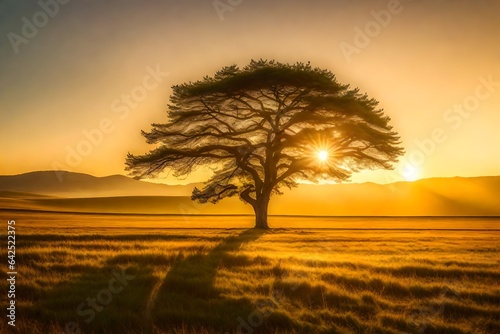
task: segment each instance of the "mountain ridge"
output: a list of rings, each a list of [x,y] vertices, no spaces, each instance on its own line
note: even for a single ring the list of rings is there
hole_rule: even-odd
[[[95,176],[88,174],[75,172],[51,170],[35,171],[12,175],[0,175],[0,191],[12,191],[59,196],[76,197],[94,197],[121,196],[132,195],[155,196],[170,196],[187,195],[190,191],[191,185],[167,185],[135,180],[126,176],[117,174],[105,176]]]
[[[500,216],[500,176],[480,176],[478,177],[446,177],[422,179],[412,182],[402,181],[388,184],[368,183],[316,184],[302,184],[280,196],[273,196],[268,213],[277,215],[352,216]],[[174,185],[158,184],[135,180],[122,175],[114,175],[99,177],[81,173],[66,172],[63,182],[59,182],[55,171],[41,171],[12,175],[0,175],[0,208],[9,208],[85,212],[131,213],[180,214],[251,214],[253,209],[236,198],[225,199],[217,204],[199,204],[190,200],[192,189],[200,184]]]

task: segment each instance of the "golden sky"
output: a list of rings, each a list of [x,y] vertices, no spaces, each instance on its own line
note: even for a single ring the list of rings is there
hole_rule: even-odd
[[[312,65],[332,70],[340,82],[356,86],[378,100],[402,138],[407,153],[394,172],[364,172],[353,177],[353,181],[387,182],[425,177],[500,175],[500,20],[500,2],[492,0],[336,1],[266,1],[262,0],[178,1],[89,1],[47,0],[25,4],[12,0],[0,3],[0,153],[0,175],[58,168],[97,175],[124,174],[124,159],[127,152],[142,153],[149,149],[140,135],[140,129],[148,130],[151,122],[166,122],[166,109],[171,86],[212,74],[223,66],[235,63],[244,67],[251,59],[268,58],[283,62],[310,61]],[[207,174],[202,171],[183,182],[198,181]],[[177,183],[171,176],[162,181]]]

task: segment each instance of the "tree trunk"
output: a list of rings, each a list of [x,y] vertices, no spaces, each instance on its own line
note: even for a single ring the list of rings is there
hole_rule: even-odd
[[[256,204],[254,208],[255,214],[255,224],[254,228],[263,229],[267,229],[269,228],[268,223],[268,206],[270,198],[269,196],[262,196],[264,197],[258,199]]]

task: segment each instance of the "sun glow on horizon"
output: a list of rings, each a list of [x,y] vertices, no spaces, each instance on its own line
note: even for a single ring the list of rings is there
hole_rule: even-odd
[[[420,176],[420,172],[418,168],[412,165],[408,165],[404,168],[403,172],[403,176],[406,181],[412,182],[418,180]]]

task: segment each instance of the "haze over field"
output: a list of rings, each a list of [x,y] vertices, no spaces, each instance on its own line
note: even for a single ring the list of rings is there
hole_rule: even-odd
[[[318,185],[302,184],[297,188],[287,191],[283,196],[274,196],[271,201],[270,213],[275,215],[352,216],[443,216],[500,216],[500,177],[495,177],[461,178],[444,178],[426,179],[413,182],[400,182],[384,185],[371,183]],[[123,176],[96,177],[84,174],[68,173],[58,174],[52,171],[47,171],[8,176],[0,176],[0,207],[63,211],[85,212],[179,214],[252,214],[251,208],[235,198],[227,199],[216,205],[193,203],[190,198],[192,190],[197,184],[178,186],[163,185],[134,180]],[[44,195],[49,197],[32,196],[32,194]],[[64,181],[60,183],[58,176]]]

